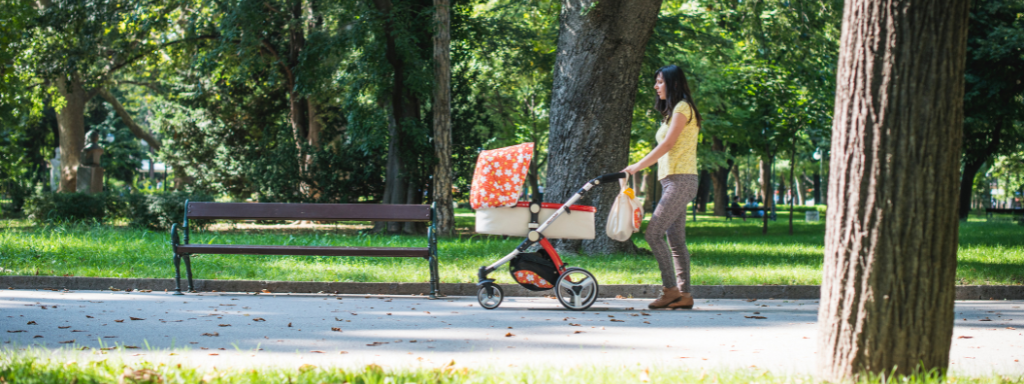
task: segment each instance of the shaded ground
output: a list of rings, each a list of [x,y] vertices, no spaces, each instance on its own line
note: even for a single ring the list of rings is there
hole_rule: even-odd
[[[455,359],[461,366],[488,367],[564,364],[646,364],[700,368],[743,368],[754,366],[775,372],[806,373],[814,371],[817,307],[816,301],[744,300],[700,300],[692,311],[645,311],[646,300],[613,299],[600,301],[589,311],[569,312],[550,299],[509,298],[497,311],[480,309],[474,297],[452,297],[432,302],[423,297],[245,294],[226,293],[178,296],[162,293],[73,291],[67,292],[4,290],[0,292],[0,353],[64,354],[67,360],[122,358],[220,367],[293,366],[312,363],[321,366],[360,366],[371,363],[397,368],[435,367]],[[958,302],[951,368],[959,374],[1024,374],[1024,301],[973,301]]]

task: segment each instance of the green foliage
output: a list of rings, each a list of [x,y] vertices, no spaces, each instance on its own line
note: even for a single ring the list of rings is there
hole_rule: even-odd
[[[130,226],[155,230],[167,230],[174,223],[181,223],[184,216],[184,208],[186,200],[197,201],[214,201],[212,196],[199,193],[177,192],[159,194],[134,194],[120,195],[112,193],[87,194],[83,193],[43,193],[30,197],[26,206],[26,213],[30,219],[40,224],[52,224],[90,222],[100,223],[121,220],[126,221]],[[210,223],[207,221],[190,221],[190,225],[201,229]]]
[[[97,194],[75,193],[41,193],[28,199],[25,209],[28,218],[40,223],[83,222],[81,221],[103,222],[107,215],[108,208],[116,209],[116,202],[112,208],[107,206],[110,196],[103,193]]]

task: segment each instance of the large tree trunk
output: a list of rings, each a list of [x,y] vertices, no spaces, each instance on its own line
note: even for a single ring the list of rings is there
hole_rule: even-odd
[[[434,40],[435,88],[433,104],[433,123],[435,156],[437,161],[433,174],[433,201],[435,205],[435,210],[438,234],[444,236],[452,235],[454,228],[454,214],[452,204],[451,123],[450,104],[450,83],[451,77],[450,54],[450,30],[449,0],[434,0],[436,33]]]
[[[733,160],[728,160],[728,167],[720,167],[710,172],[711,180],[713,185],[714,195],[714,216],[725,216],[729,204],[728,191],[728,178],[730,171],[733,167]],[[712,137],[712,151],[724,152],[725,148],[724,143],[716,137]]]
[[[969,0],[905,1],[881,2],[866,0],[851,0],[845,3],[832,140],[824,272],[819,320],[820,378],[829,381],[847,380],[862,373],[904,375],[923,369],[946,371],[952,336],[958,227],[956,212],[963,116],[964,72]]]
[[[602,174],[616,172],[628,165],[630,128],[645,47],[658,17],[661,0],[604,0],[563,0],[551,99],[548,174],[548,186],[544,198],[550,202],[563,202],[589,180]],[[585,241],[560,241],[559,247],[570,252],[583,251],[590,254],[635,253],[636,249],[632,242],[616,242],[604,235],[608,211],[619,189],[613,185],[593,188],[581,203],[596,206],[596,239]]]
[[[85,144],[85,121],[84,117],[85,105],[90,96],[79,81],[62,76],[56,79],[58,93],[65,99],[65,105],[57,111],[57,118],[60,135],[59,140],[61,152],[61,175],[59,192],[76,192],[77,184],[77,168],[80,164],[80,156]]]

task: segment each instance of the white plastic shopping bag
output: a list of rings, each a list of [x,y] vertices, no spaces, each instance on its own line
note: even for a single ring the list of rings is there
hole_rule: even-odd
[[[606,227],[606,232],[609,238],[618,241],[628,241],[631,237],[633,233],[639,232],[644,215],[642,205],[636,200],[634,190],[628,187],[626,179],[620,179],[620,192],[617,196],[614,202],[609,215]]]

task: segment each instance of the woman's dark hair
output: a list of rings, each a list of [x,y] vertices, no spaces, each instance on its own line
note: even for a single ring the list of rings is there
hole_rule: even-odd
[[[695,104],[685,75],[681,68],[675,65],[671,65],[660,68],[655,74],[655,82],[658,74],[661,74],[666,86],[666,99],[663,100],[656,96],[655,109],[662,114],[665,121],[669,120],[673,110],[677,103],[681,101],[686,101],[689,105],[695,116],[699,125],[703,120]]]

